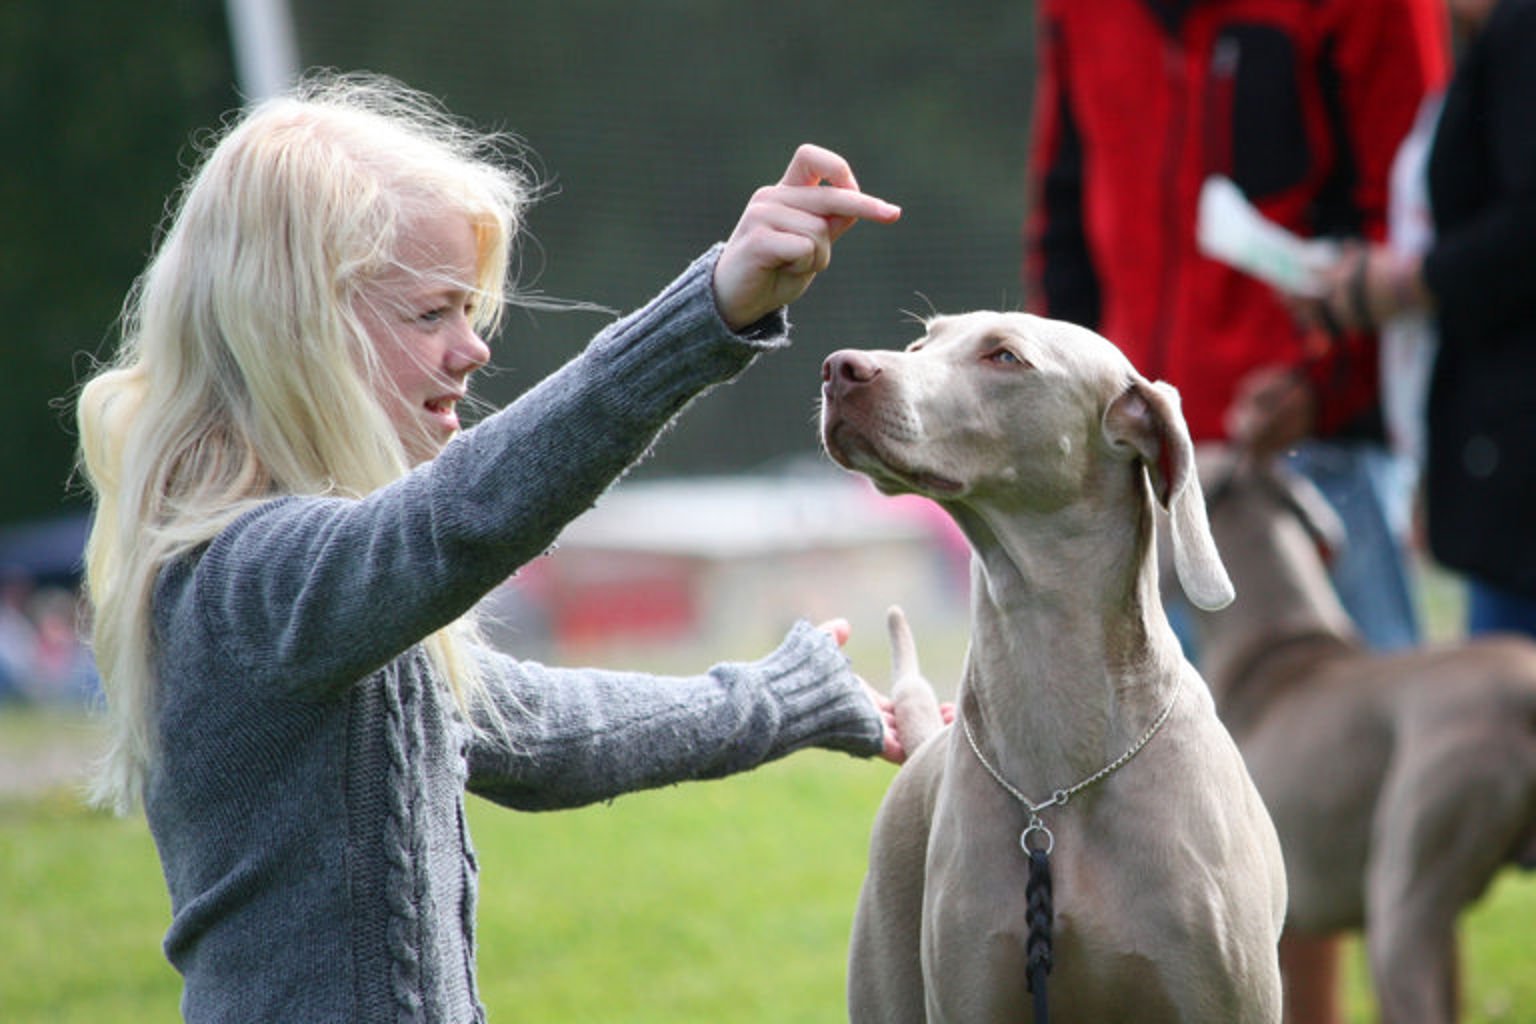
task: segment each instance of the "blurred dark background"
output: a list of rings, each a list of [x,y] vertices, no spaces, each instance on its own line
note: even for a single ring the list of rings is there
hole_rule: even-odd
[[[795,348],[753,368],[740,383],[695,406],[637,476],[746,471],[817,453],[813,418],[821,359],[837,346],[898,346],[914,335],[910,314],[1018,305],[1025,141],[1032,76],[1032,5],[984,0],[758,4],[737,0],[657,0],[641,5],[603,0],[442,0],[427,4],[300,1],[291,5],[297,65],[382,71],[442,97],[450,108],[484,127],[511,131],[524,139],[551,194],[533,210],[522,286],[623,311],[641,303],[709,243],[726,236],[751,190],[776,178],[799,141],[814,141],[847,155],[866,189],[903,205],[905,218],[896,228],[860,227],[841,243],[832,269],[793,310]],[[125,4],[83,0],[7,0],[0,13],[0,292],[7,312],[0,383],[0,528],[84,511],[84,496],[68,486],[73,457],[72,393],[94,359],[111,352],[122,299],[147,258],[167,200],[193,160],[195,139],[242,102],[226,4],[218,0]],[[499,406],[574,353],[608,318],[596,313],[515,311],[494,345],[498,369],[480,380],[480,394]]]

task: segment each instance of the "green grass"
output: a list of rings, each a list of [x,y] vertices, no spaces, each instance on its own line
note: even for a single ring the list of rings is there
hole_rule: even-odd
[[[479,919],[481,989],[493,1021],[602,1022],[835,1022],[841,1020],[847,932],[863,868],[868,822],[893,770],[886,766],[818,752],[802,754],[743,777],[634,795],[605,806],[549,815],[512,814],[473,800],[470,814],[483,872]],[[174,1021],[180,983],[158,952],[169,911],[152,845],[142,819],[120,820],[82,810],[72,796],[57,793],[41,799],[0,803],[0,1016],[13,1024]],[[1535,878],[1508,873],[1465,920],[1468,1023],[1536,1022]],[[1358,1024],[1374,1021],[1363,960],[1354,946],[1347,973],[1350,1020]]]
[[[862,874],[870,814],[891,776],[890,767],[814,752],[735,779],[627,797],[609,806],[532,819],[513,819],[481,803],[471,816],[482,866],[480,980],[492,1018],[578,1022],[835,1021],[842,1017],[844,954],[854,902]]]
[[[159,954],[160,939],[168,919],[168,903],[152,843],[142,820],[120,820],[86,811],[69,795],[54,795],[41,801],[0,803],[0,922],[0,1017],[17,1024],[176,1021],[179,979]]]

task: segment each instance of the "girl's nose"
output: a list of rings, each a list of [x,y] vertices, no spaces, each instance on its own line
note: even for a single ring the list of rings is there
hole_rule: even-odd
[[[455,374],[468,374],[481,368],[490,362],[491,352],[489,347],[474,329],[465,320],[450,347],[446,357],[446,369]]]

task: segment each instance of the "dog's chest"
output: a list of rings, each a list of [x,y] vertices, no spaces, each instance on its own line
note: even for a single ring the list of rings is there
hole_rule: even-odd
[[[1173,881],[1156,877],[1166,864],[1143,863],[1148,848],[1120,826],[1138,816],[1135,809],[1119,808],[1108,794],[1100,794],[1044,812],[1055,839],[1050,857],[1055,921],[1052,930],[1055,966],[1049,979],[1053,1008],[1076,1005],[1081,1011],[1063,1019],[1132,1019],[1104,1015],[1138,989],[1156,1007],[1164,966],[1157,960],[1160,943],[1144,941],[1165,924],[1153,893],[1175,891]],[[1019,841],[1028,819],[1020,806],[987,791],[977,779],[966,800],[939,800],[929,844],[923,919],[925,973],[931,985],[969,1006],[973,1001],[962,993],[992,992],[985,1002],[1011,1005],[1023,993],[1028,932],[1028,861]],[[1154,1012],[1134,1019],[1154,1021],[1164,1019]]]

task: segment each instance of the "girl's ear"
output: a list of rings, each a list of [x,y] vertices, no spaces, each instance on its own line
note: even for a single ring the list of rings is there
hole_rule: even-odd
[[[1103,433],[1111,448],[1141,462],[1156,503],[1170,515],[1175,569],[1181,585],[1191,602],[1202,609],[1215,610],[1230,604],[1236,594],[1211,536],[1202,492],[1195,469],[1194,450],[1175,389],[1164,383],[1152,383],[1138,377],[1107,405],[1103,418]]]

